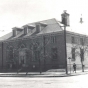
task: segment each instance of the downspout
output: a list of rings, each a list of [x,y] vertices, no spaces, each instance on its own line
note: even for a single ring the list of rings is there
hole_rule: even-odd
[[[3,68],[3,41],[2,43],[2,70]]]

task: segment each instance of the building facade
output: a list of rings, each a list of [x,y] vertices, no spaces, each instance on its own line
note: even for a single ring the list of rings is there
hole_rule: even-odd
[[[64,46],[63,41],[64,43],[64,39],[63,35],[62,30],[60,27],[60,26],[55,19],[49,19],[51,20],[47,20],[40,22],[30,24],[26,25],[25,25],[21,28],[14,27],[12,33],[12,35],[7,39],[2,42],[1,43],[1,47],[2,47],[0,51],[2,52],[1,57],[1,68],[6,69],[20,69],[22,67],[27,68],[27,70],[32,71],[39,71],[40,69],[45,70],[51,69],[54,68],[65,68],[65,63]],[[60,54],[63,52],[63,55]]]
[[[77,65],[77,69],[82,69],[83,64],[84,65],[86,70],[88,67],[88,36],[86,35],[75,33],[71,32],[67,32],[67,37],[66,35],[67,39],[66,37],[67,43],[67,58],[68,68],[69,70],[71,66],[72,69],[73,63],[76,63]]]
[[[21,68],[25,68],[22,70],[27,71],[44,71],[50,69],[66,69],[66,63],[69,71],[70,67],[72,68],[73,63],[76,63],[77,65],[77,69],[81,69],[84,64],[87,69],[88,65],[88,61],[87,56],[88,58],[88,52],[87,48],[88,44],[88,37],[85,35],[75,33],[67,31],[66,34],[67,58],[65,56],[65,49],[64,36],[64,32],[62,28],[61,27],[60,23],[55,19],[48,19],[50,20],[39,21],[41,22],[36,22],[25,25],[20,28],[14,27],[11,33],[8,34],[0,38],[3,39],[0,43],[0,64],[1,72],[3,68],[4,69],[7,71],[16,71]],[[66,62],[67,59],[67,64]]]

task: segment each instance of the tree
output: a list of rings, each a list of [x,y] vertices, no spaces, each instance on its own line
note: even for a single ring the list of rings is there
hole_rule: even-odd
[[[80,56],[80,59],[82,67],[83,69],[84,64],[83,64],[85,57],[85,53],[88,52],[88,45],[86,43],[86,37],[82,38],[80,38],[80,44],[72,44],[72,47],[75,48],[75,57],[78,56]]]

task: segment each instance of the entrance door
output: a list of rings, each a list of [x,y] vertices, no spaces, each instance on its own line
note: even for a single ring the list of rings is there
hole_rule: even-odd
[[[26,53],[25,49],[21,49],[19,52],[19,65],[23,66],[24,68],[26,65]]]

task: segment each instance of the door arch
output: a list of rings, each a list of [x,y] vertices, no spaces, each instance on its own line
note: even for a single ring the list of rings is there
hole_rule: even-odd
[[[26,65],[26,48],[24,44],[22,44],[19,49],[19,64],[21,67],[25,67]]]

